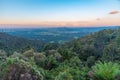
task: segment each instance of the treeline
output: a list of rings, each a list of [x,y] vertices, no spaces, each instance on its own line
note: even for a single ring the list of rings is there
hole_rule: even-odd
[[[12,54],[8,56],[6,52],[2,50],[0,52],[0,80],[120,80],[120,29],[116,30],[105,30],[80,38],[64,44],[58,45],[60,44],[46,44],[43,48],[41,52],[38,52],[33,49],[27,50],[21,53],[17,52],[15,52]]]

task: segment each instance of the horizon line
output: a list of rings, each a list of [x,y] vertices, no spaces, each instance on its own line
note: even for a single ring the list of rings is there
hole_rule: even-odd
[[[17,24],[0,24],[0,29],[4,28],[91,28],[104,27],[120,27],[120,25],[107,25],[95,26],[97,25],[93,26],[71,26],[73,25],[69,26],[57,26],[53,25],[55,26],[42,25],[31,25]],[[22,27],[23,25],[24,27]],[[3,27],[2,28],[2,26],[3,26]],[[26,26],[27,27],[25,27],[25,26]]]

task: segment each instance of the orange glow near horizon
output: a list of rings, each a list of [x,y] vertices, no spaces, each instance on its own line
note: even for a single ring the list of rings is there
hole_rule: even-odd
[[[120,18],[105,17],[103,18],[96,18],[95,20],[87,21],[42,21],[44,22],[38,21],[32,21],[34,22],[30,21],[32,22],[28,21],[2,21],[1,20],[0,25],[9,25],[7,26],[12,25],[13,25],[13,26],[10,27],[12,27],[15,25],[19,25],[30,26],[35,26],[50,27],[57,27],[55,26],[59,27],[63,26],[63,27],[67,26],[66,27],[68,26],[73,27],[84,27],[99,26],[120,26]]]
[[[26,27],[29,26],[27,27],[33,26],[48,27],[89,27],[94,26],[92,27],[96,26],[94,27],[101,26],[120,26],[120,15],[119,11],[112,11],[110,12],[101,18],[98,17],[98,18],[92,20],[82,21],[73,21],[75,20],[71,21],[42,21],[34,19],[34,20],[29,19],[31,20],[26,19],[26,20],[19,19],[15,20],[13,17],[13,19],[9,18],[11,19],[5,19],[5,18],[0,21],[0,25],[5,25],[10,27],[14,27],[15,24],[16,25],[22,25]],[[18,26],[15,26],[16,27]]]
[[[12,21],[12,19],[2,19],[4,20],[0,21],[0,25],[4,25],[8,26],[6,25],[10,26],[8,25],[14,25],[12,26],[10,27],[12,27],[15,25],[17,25],[16,28],[19,24],[19,26],[22,25],[27,26],[25,27],[29,26],[33,26],[48,27],[70,27],[68,26],[73,27],[89,27],[94,26],[92,27],[97,26],[120,26],[120,15],[119,11],[112,11],[110,12],[102,17],[102,18],[99,17],[95,19],[84,21],[45,21],[35,20],[35,19],[31,21],[32,20],[27,20],[17,19]]]

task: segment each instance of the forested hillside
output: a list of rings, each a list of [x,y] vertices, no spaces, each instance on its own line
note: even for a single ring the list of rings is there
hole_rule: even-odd
[[[27,50],[31,48],[35,48],[33,49],[40,51],[44,44],[44,42],[37,40],[30,40],[18,37],[9,35],[10,34],[4,33],[1,32],[0,35],[0,49],[2,49],[11,54],[11,53],[15,51],[19,51],[19,52],[23,51],[27,49]]]
[[[101,58],[102,56],[102,61],[104,56],[104,59],[111,61],[117,60],[116,59],[117,57],[119,60],[119,54],[120,50],[119,52],[120,44],[120,31],[119,29],[117,30],[103,30],[90,35],[84,37],[76,40],[74,40],[70,42],[69,42],[62,46],[63,47],[65,47],[64,50],[65,48],[70,50],[74,52],[78,55],[79,55],[80,59],[84,60],[88,60],[86,59],[90,56],[95,56],[97,58]],[[116,55],[116,58],[115,57]]]
[[[17,50],[10,55],[5,55],[7,54],[6,50],[5,52],[3,47],[1,51],[0,52],[0,80],[120,80],[120,29],[116,29],[118,30],[103,30],[84,37],[77,39],[74,40],[61,45],[57,44],[46,44],[43,48],[41,52],[36,52],[36,50],[32,49],[28,50],[21,52],[16,52]],[[19,42],[18,38],[15,42],[18,40]]]

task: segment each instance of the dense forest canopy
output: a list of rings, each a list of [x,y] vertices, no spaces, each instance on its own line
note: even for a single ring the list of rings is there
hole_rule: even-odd
[[[26,40],[20,38],[12,37],[11,36],[4,33],[0,33],[0,48],[1,46],[0,55],[0,80],[120,80],[120,29],[117,29],[113,30],[109,29],[107,30],[103,30],[78,39],[73,40],[69,42],[62,44],[53,43],[55,44],[49,43],[43,45],[41,42],[38,46],[34,44],[38,44],[36,41]],[[40,46],[41,47],[41,43],[42,45],[42,49],[39,51],[36,50],[36,47],[38,50]],[[26,44],[29,44],[29,48],[25,47]],[[17,43],[18,40],[21,40],[20,44]],[[12,49],[11,53],[8,52]],[[5,39],[4,36],[8,36]],[[10,48],[6,49],[6,46]],[[9,40],[11,41],[9,43],[8,39]],[[22,51],[19,49],[23,49]]]

